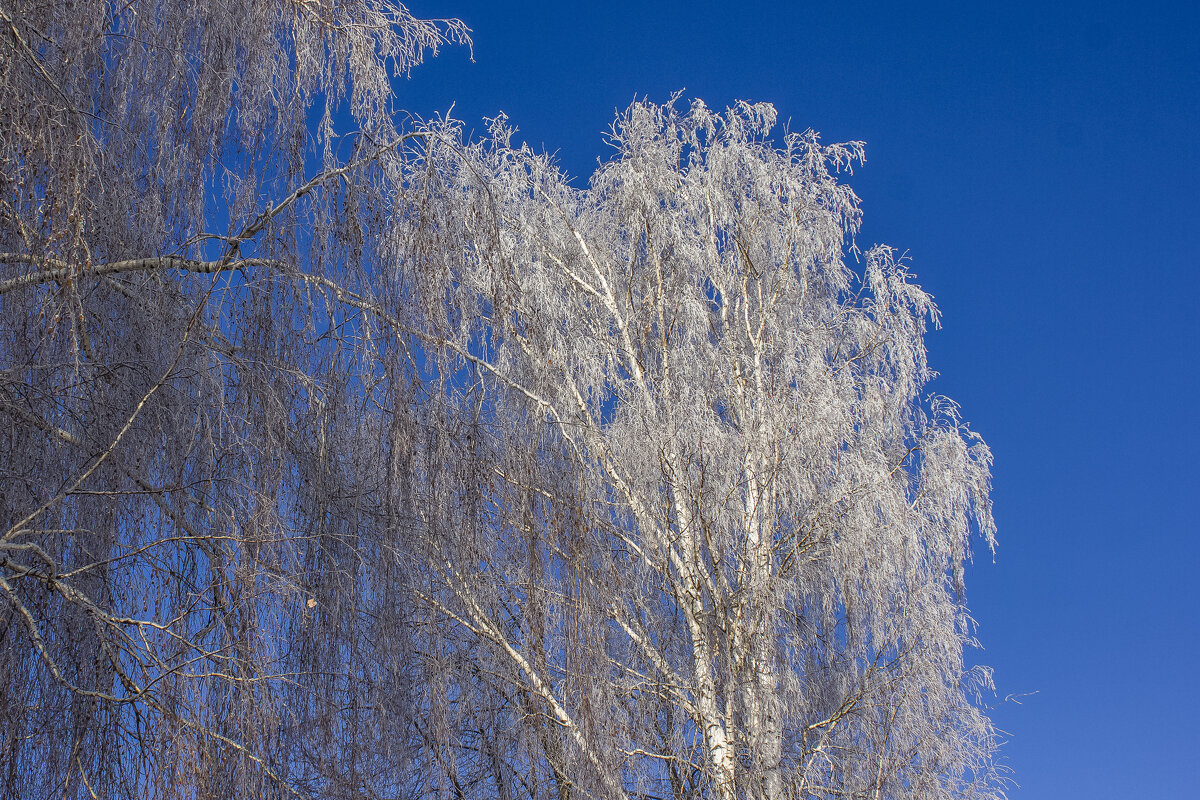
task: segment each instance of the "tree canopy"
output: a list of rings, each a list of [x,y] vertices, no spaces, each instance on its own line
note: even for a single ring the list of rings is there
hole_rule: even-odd
[[[519,144],[503,116],[474,141],[454,119],[416,120],[397,112],[392,81],[443,44],[469,42],[460,21],[420,21],[391,0],[40,4],[0,4],[0,413],[0,796],[574,798],[1000,797],[995,734],[979,702],[991,675],[963,664],[973,634],[962,581],[973,535],[991,547],[990,453],[949,400],[930,394],[924,336],[937,308],[889,247],[858,250],[859,200],[840,177],[862,158],[862,143],[824,145],[815,133],[780,131],[770,104],[635,103],[613,122],[611,158],[579,189],[545,156]]]

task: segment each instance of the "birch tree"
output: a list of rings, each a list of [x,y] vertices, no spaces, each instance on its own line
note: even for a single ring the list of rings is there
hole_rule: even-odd
[[[718,114],[697,101],[688,110],[637,102],[616,121],[609,139],[617,153],[593,175],[587,189],[573,189],[547,158],[510,143],[511,131],[499,118],[486,142],[437,146],[431,154],[447,205],[455,205],[462,260],[443,278],[453,313],[441,351],[474,377],[468,385],[500,451],[475,539],[458,538],[438,555],[447,593],[443,610],[508,666],[508,678],[552,731],[541,750],[560,795],[744,798],[996,796],[1000,790],[991,758],[996,736],[972,694],[991,685],[987,670],[964,668],[963,649],[973,641],[961,577],[973,534],[992,547],[989,450],[947,399],[925,393],[931,375],[922,338],[937,309],[890,248],[853,249],[861,214],[856,196],[836,178],[863,157],[861,144],[822,145],[814,133],[776,132],[773,107],[745,104]]]
[[[365,571],[366,559],[386,541],[386,456],[379,404],[405,404],[404,353],[357,326],[356,311],[333,301],[331,275],[348,288],[407,247],[412,230],[389,223],[415,127],[397,115],[392,83],[444,43],[467,40],[460,21],[420,21],[392,0],[82,0],[66,4],[0,0],[0,797],[352,797],[406,794],[420,784],[412,770],[407,685],[415,679],[404,624],[411,610],[388,585],[396,570]]]

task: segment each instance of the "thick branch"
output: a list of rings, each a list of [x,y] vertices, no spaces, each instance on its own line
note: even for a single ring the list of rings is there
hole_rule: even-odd
[[[0,263],[21,263],[44,266],[49,268],[19,276],[0,283],[0,295],[22,288],[53,282],[60,282],[80,276],[93,276],[98,277],[129,272],[148,272],[175,269],[187,272],[206,274],[265,266],[279,266],[279,262],[267,259],[255,258],[250,259],[201,261],[175,256],[168,256],[133,259],[101,264],[82,269],[77,266],[61,260],[16,253],[0,253]]]

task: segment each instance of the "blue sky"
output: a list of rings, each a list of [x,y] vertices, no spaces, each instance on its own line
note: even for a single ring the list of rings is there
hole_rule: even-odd
[[[503,109],[530,143],[556,152],[567,171],[584,179],[607,152],[601,134],[635,95],[663,102],[677,89],[719,108],[737,99],[771,101],[794,128],[815,127],[827,141],[865,139],[868,162],[849,180],[863,199],[865,225],[859,243],[886,242],[910,253],[914,272],[943,309],[944,329],[930,336],[932,366],[943,374],[931,388],[955,399],[995,452],[995,497],[1000,544],[995,563],[983,552],[968,574],[968,597],[1000,690],[993,718],[1010,736],[1002,754],[1021,785],[1010,793],[1016,799],[1200,797],[1200,694],[1195,677],[1200,650],[1196,587],[1200,553],[1197,412],[1200,332],[1200,13],[1185,3],[892,4],[652,3],[555,4],[412,0],[410,9],[422,17],[458,16],[474,29],[474,64],[463,49],[449,49],[400,87],[403,107],[424,116],[448,110],[482,130],[481,118]],[[1017,704],[1002,698],[1032,692]]]

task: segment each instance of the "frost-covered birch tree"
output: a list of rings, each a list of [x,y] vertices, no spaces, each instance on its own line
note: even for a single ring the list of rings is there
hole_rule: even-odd
[[[393,0],[239,0],[42,3],[0,0],[0,797],[411,798],[488,800],[998,797],[994,734],[976,697],[990,678],[962,661],[972,636],[961,579],[972,536],[991,547],[989,453],[947,400],[929,395],[923,335],[937,310],[889,249],[855,250],[859,201],[840,180],[862,149],[775,130],[772,107],[634,104],[613,126],[614,156],[578,189],[545,157],[515,145],[503,119],[480,141],[465,141],[455,120],[415,121],[397,113],[393,81],[442,44],[467,41],[459,21],[421,22]]]
[[[420,21],[394,0],[0,0],[0,797],[352,797],[420,794],[422,783],[411,767],[410,685],[414,680],[405,595],[391,588],[395,570],[365,570],[388,540],[386,432],[414,392],[402,349],[358,324],[357,311],[334,302],[331,287],[367,284],[399,301],[380,265],[413,251],[413,228],[392,225],[416,126],[396,115],[393,81],[445,43],[466,41],[460,21]]]
[[[987,671],[963,667],[972,624],[964,604],[962,569],[973,533],[991,547],[990,453],[947,399],[925,394],[930,377],[923,337],[937,309],[888,247],[848,251],[861,217],[856,196],[836,176],[862,157],[861,144],[822,145],[813,133],[774,132],[775,109],[747,103],[718,114],[696,101],[689,110],[638,102],[616,121],[610,137],[617,154],[581,189],[573,189],[547,158],[510,144],[511,131],[498,119],[487,142],[438,146],[431,155],[447,205],[455,205],[461,258],[443,278],[451,310],[443,352],[458,360],[498,452],[474,538],[458,532],[438,555],[446,591],[443,610],[491,652],[543,732],[540,753],[561,795],[745,798],[994,796],[999,790],[991,759],[996,737],[973,695],[990,684]]]

